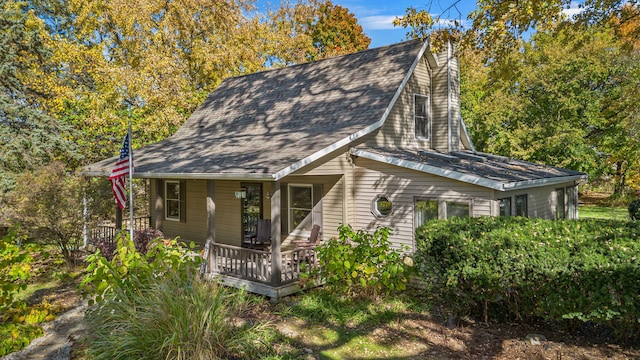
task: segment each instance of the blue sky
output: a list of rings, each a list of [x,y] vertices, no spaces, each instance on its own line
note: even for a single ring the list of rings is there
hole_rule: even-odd
[[[417,9],[423,9],[428,10],[433,17],[439,16],[443,19],[448,20],[466,20],[468,13],[475,8],[475,1],[466,0],[462,0],[457,3],[456,7],[444,12],[455,0],[424,0],[420,1],[396,0],[333,0],[333,3],[348,8],[356,17],[363,28],[365,33],[372,39],[371,48],[382,46],[406,40],[406,34],[407,30],[400,27],[393,27],[392,20],[397,16],[402,16],[407,8],[411,6]]]
[[[387,45],[406,40],[406,34],[407,30],[400,27],[393,27],[392,20],[397,16],[402,16],[410,5],[417,9],[425,9],[435,18],[439,16],[442,22],[456,20],[467,22],[467,15],[476,8],[476,0],[422,0],[332,0],[333,4],[348,8],[356,17],[366,33],[372,40],[370,48]],[[576,13],[578,4],[585,0],[578,0],[571,3],[572,10],[567,10],[564,14],[571,15]],[[258,4],[277,4],[280,0],[258,0]],[[450,6],[455,3],[455,7]]]

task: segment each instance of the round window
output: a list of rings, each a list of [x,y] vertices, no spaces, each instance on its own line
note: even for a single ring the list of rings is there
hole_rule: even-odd
[[[378,195],[374,200],[372,204],[374,216],[375,215],[378,217],[386,217],[391,214],[392,208],[392,203],[386,195]]]

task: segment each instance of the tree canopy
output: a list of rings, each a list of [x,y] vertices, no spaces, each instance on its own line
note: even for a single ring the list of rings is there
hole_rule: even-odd
[[[439,19],[432,18],[428,11],[409,8],[404,17],[396,19],[396,25],[411,28],[408,37],[431,37],[435,48],[443,41],[452,39],[459,43],[461,67],[461,111],[476,146],[480,150],[587,172],[594,179],[613,179],[614,192],[620,194],[630,186],[640,190],[640,169],[637,164],[640,157],[638,125],[640,90],[637,85],[640,79],[639,60],[640,9],[636,2],[587,0],[582,3],[579,13],[570,18],[561,11],[572,3],[567,0],[535,1],[481,0],[470,15],[471,25],[465,29],[462,18],[445,28],[436,28]],[[448,8],[455,8],[460,1],[451,1]]]

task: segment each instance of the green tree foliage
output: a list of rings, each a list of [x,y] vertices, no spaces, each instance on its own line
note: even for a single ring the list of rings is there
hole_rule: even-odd
[[[70,128],[46,113],[43,109],[41,100],[48,96],[47,89],[37,86],[35,79],[45,72],[51,55],[50,49],[46,45],[47,37],[42,20],[34,16],[33,12],[27,10],[26,2],[4,1],[0,5],[0,195],[11,189],[14,185],[16,176],[23,171],[33,169],[60,157],[67,158],[72,157],[74,144],[64,140],[64,133],[70,133]]]
[[[11,221],[21,226],[32,240],[50,244],[57,246],[69,265],[75,265],[75,252],[84,243],[82,234],[84,221],[83,196],[83,189],[84,185],[81,178],[67,173],[62,163],[56,162],[34,171],[22,173],[15,189],[9,194],[9,198],[14,207]]]
[[[32,259],[27,250],[21,247],[21,238],[15,231],[11,231],[0,240],[0,314],[5,314],[7,314],[7,310],[14,304],[15,296],[19,291],[25,289],[31,273],[31,263]],[[0,316],[0,322],[7,320],[1,315]]]

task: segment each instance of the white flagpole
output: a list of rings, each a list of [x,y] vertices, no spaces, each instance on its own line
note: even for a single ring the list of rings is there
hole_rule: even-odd
[[[133,185],[132,180],[133,170],[132,139],[131,121],[129,117],[128,128],[128,153],[129,159],[128,163],[129,169],[129,193],[130,219],[129,230],[130,240],[133,241],[134,239],[134,212],[133,189]]]

